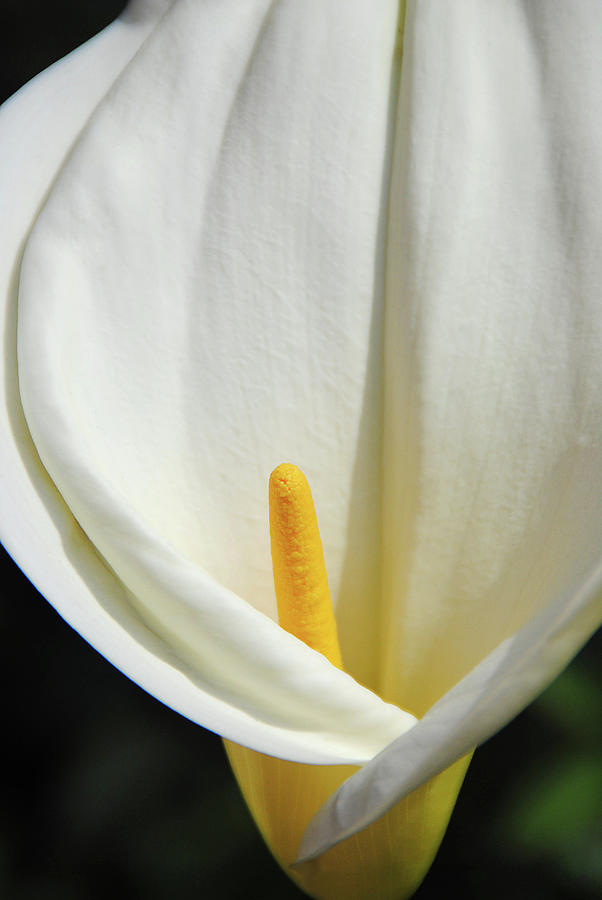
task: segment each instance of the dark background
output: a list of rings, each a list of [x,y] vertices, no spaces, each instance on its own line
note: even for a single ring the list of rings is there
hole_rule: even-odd
[[[130,682],[87,645],[56,614],[5,555],[0,559],[3,589],[0,604],[4,641],[0,661],[3,707],[5,761],[0,796],[0,896],[9,900],[102,900],[121,893],[133,900],[193,900],[200,898],[299,898],[303,896],[281,873],[265,849],[240,798],[217,737],[170,711]],[[602,727],[600,711],[602,641],[598,635],[536,703],[477,752],[438,857],[416,900],[438,900],[453,893],[467,900],[512,898],[516,900],[598,900],[602,893]],[[118,0],[0,0],[0,99],[6,98],[28,79],[111,21],[124,5]]]

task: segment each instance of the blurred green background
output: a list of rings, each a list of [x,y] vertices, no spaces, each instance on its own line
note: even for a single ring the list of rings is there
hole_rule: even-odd
[[[0,806],[0,896],[6,900],[102,900],[121,893],[133,900],[191,900],[199,898],[299,898],[303,896],[280,872],[265,849],[240,798],[217,737],[173,713],[132,684],[78,637],[37,593],[6,556],[2,556],[3,596],[0,608],[4,646],[0,667],[3,688],[5,765]],[[455,894],[469,900],[508,898],[515,900],[598,900],[602,895],[602,637],[598,634],[540,699],[476,753],[438,858],[415,898],[429,900]],[[124,5],[120,0],[0,0],[0,98],[6,98],[24,82],[112,20]]]

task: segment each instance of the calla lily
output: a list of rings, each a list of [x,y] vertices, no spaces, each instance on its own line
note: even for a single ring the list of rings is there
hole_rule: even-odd
[[[527,705],[569,661],[600,623],[602,580],[602,264],[597,244],[601,196],[602,92],[598,75],[602,13],[596,2],[530,4],[514,0],[407,3],[384,0],[135,0],[116,24],[29,84],[0,113],[0,172],[3,214],[0,271],[5,310],[2,429],[2,539],[10,553],[64,618],[120,669],[172,708],[251,751],[314,767],[360,766],[337,790],[331,787],[300,841],[295,878],[314,896],[402,897],[414,890],[435,852],[461,780],[466,755]],[[317,507],[346,671],[278,626],[269,563],[264,487],[270,470],[290,458],[308,474]],[[379,826],[382,860],[405,859],[406,876],[362,888],[361,839]],[[320,862],[339,851],[349,883],[320,882]],[[405,846],[391,848],[388,828],[398,809],[406,818]]]

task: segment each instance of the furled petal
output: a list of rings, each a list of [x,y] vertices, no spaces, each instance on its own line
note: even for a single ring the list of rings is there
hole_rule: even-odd
[[[383,1],[379,17],[363,3],[180,2],[170,9],[98,109],[63,170],[28,242],[21,273],[19,308],[19,389],[36,447],[57,488],[107,566],[92,573],[89,546],[74,526],[64,562],[76,569],[86,587],[71,595],[48,592],[63,615],[120,668],[182,712],[240,743],[307,762],[364,762],[416,720],[372,693],[278,627],[265,613],[272,612],[266,501],[266,476],[279,459],[291,457],[319,476],[326,528],[337,526],[330,553],[336,583],[346,563],[365,596],[376,590],[377,530],[374,515],[379,447],[378,410],[363,411],[364,391],[375,392],[377,369],[365,377],[374,345],[373,303],[397,4]],[[352,501],[369,531],[349,546],[344,531]],[[359,430],[368,446],[359,464],[367,476],[355,490]]]
[[[532,4],[510,2],[442,4],[428,1],[408,6],[388,248],[385,509],[386,649],[381,687],[384,696],[425,715],[416,727],[365,767],[333,796],[307,832],[300,854],[312,856],[372,821],[408,792],[501,727],[549,683],[596,628],[602,616],[602,340],[600,235],[602,126],[602,7],[592,2]]]
[[[408,3],[387,244],[385,419],[381,430],[382,251],[389,166],[389,99],[398,76],[394,46],[398,9],[394,2],[177,0],[103,102],[65,167],[34,231],[23,266],[19,318],[21,396],[49,481],[28,438],[16,389],[13,281],[8,363],[9,495],[19,529],[10,549],[66,618],[132,678],[188,716],[251,746],[302,761],[363,761],[390,744],[328,804],[302,851],[311,856],[374,819],[398,798],[501,725],[554,676],[599,620],[600,499],[601,269],[596,243],[601,195],[599,166],[602,120],[598,71],[601,15],[596,2],[529,4],[511,0]],[[271,623],[265,480],[270,468],[288,457],[306,469],[316,496],[348,671],[387,699],[426,716],[399,739],[412,720],[333,668]],[[79,86],[64,126],[32,119],[69,71],[81,79],[90,48],[37,82],[5,114],[8,186],[21,226],[7,258],[9,273],[42,197],[89,111],[134,49],[102,57],[93,92]],[[52,164],[34,168],[47,135]]]
[[[85,597],[96,590],[111,594],[116,583],[89,543],[83,540],[76,525],[41,464],[23,417],[17,377],[16,337],[18,279],[25,240],[59,169],[96,104],[137,50],[168,5],[167,0],[136,0],[122,17],[89,42],[36,78],[0,109],[0,300],[2,307],[0,326],[4,356],[0,374],[0,511],[0,535],[2,543],[47,598],[78,610],[70,622],[89,638],[96,627],[103,629],[99,614],[85,604]],[[115,634],[113,657],[127,656],[131,638]]]

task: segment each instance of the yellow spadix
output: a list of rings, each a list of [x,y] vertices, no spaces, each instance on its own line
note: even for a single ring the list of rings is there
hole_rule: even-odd
[[[470,758],[466,756],[395,805],[387,814],[360,833],[344,841],[316,859],[291,869],[303,833],[311,817],[342,782],[356,771],[355,766],[330,766],[302,764],[274,758],[225,741],[226,752],[245,799],[269,848],[281,866],[299,887],[317,900],[399,900],[411,896],[424,877],[440,844]],[[283,463],[271,474],[269,487],[270,531],[273,572],[280,625],[329,659],[334,666],[343,667],[314,505],[307,479],[297,467]]]
[[[289,464],[282,464],[271,474],[269,486],[270,536],[273,571],[279,623],[283,628],[328,658],[333,665],[343,668],[336,624],[329,589],[321,541],[310,488],[304,475],[297,467]]]

